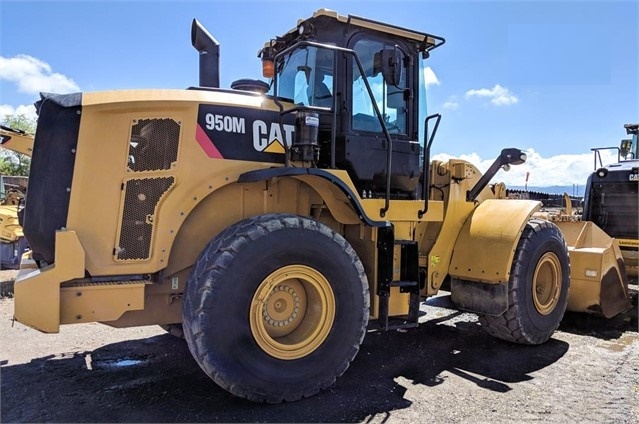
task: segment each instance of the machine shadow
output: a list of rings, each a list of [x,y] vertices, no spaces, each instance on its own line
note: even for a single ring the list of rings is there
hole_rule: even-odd
[[[567,351],[568,343],[553,339],[540,346],[518,346],[496,340],[484,332],[476,322],[460,320],[459,311],[427,322],[418,328],[402,332],[369,332],[351,366],[335,385],[318,395],[297,402],[271,405],[252,403],[233,396],[220,388],[203,373],[193,359],[184,341],[168,335],[114,343],[89,352],[77,352],[34,359],[30,363],[2,366],[1,422],[360,422],[368,417],[389,415],[393,410],[408,408],[413,403],[405,397],[405,379],[426,390],[439,384],[455,384],[447,379],[453,375],[464,378],[487,391],[504,392],[514,389],[510,384],[533,379],[530,374],[559,360]]]

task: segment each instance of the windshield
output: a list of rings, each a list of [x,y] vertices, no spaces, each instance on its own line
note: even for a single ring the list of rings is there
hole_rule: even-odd
[[[331,108],[333,103],[333,74],[334,52],[328,49],[306,46],[298,49],[283,58],[281,63],[278,67],[278,78],[277,97],[300,105]]]

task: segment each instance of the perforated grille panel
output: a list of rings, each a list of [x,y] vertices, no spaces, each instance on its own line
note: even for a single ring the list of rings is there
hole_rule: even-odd
[[[159,177],[155,178],[143,178],[126,181],[125,189],[124,204],[119,242],[114,253],[116,260],[142,260],[150,258],[150,251],[154,220],[158,204],[163,195],[171,188],[175,181],[175,177]]]
[[[141,119],[132,121],[130,138],[129,161],[129,169],[136,172],[147,171],[168,170],[177,159],[178,148],[180,135],[181,122],[168,118],[156,118],[152,119]]]

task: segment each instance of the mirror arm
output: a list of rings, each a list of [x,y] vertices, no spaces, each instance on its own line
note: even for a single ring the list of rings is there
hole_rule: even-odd
[[[498,171],[501,168],[506,166],[524,164],[527,158],[525,154],[520,149],[512,148],[507,148],[502,150],[501,154],[493,163],[471,190],[467,190],[466,201],[475,201],[479,194],[486,186]]]

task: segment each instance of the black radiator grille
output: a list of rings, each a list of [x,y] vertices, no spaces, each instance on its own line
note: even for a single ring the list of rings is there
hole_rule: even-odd
[[[119,244],[115,250],[116,260],[144,260],[149,258],[154,222],[158,204],[162,197],[171,187],[175,182],[175,177],[136,178],[125,183],[125,195],[121,229],[119,239]]]
[[[588,219],[600,227],[609,235],[616,238],[634,239],[638,239],[639,235],[638,196],[638,184],[634,181],[621,181],[610,183],[593,183],[590,195],[589,210],[587,214]]]
[[[177,159],[181,123],[169,118],[154,118],[152,119],[140,119],[132,121],[130,137],[129,160],[129,169],[135,172],[150,171],[169,170],[173,164]]]

